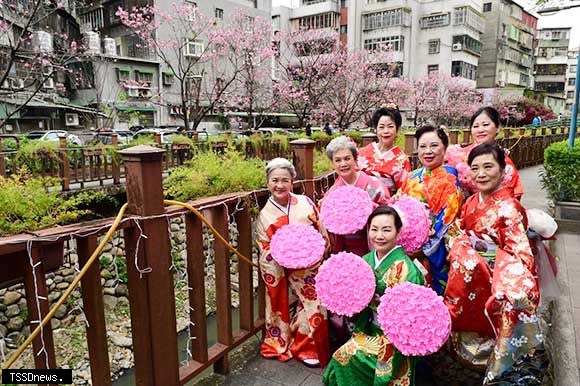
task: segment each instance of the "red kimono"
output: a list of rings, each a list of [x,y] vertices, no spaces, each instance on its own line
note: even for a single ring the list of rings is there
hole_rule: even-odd
[[[378,143],[374,142],[364,147],[359,150],[358,164],[360,169],[366,173],[373,176],[378,177],[389,190],[392,196],[401,187],[411,169],[411,165],[408,157],[399,147],[395,146],[383,153],[379,148]]]

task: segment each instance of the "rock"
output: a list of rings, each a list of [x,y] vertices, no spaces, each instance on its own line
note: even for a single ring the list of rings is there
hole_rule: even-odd
[[[48,299],[50,303],[52,303],[59,299],[61,295],[62,295],[60,291],[53,291],[48,294]]]
[[[7,328],[11,331],[20,331],[20,330],[24,325],[24,320],[19,316],[12,318],[8,321],[7,326]]]
[[[120,306],[125,305],[125,306],[129,305],[129,301],[127,297],[122,296],[115,299],[117,299],[117,304]]]
[[[124,284],[119,284],[116,288],[115,290],[115,294],[118,295],[123,296],[127,296],[128,294],[128,289],[126,285]]]
[[[21,333],[17,331],[16,332],[12,332],[6,336],[5,340],[7,348],[15,349],[19,347],[19,342],[21,337]]]
[[[6,337],[8,329],[7,331],[7,328],[5,326],[0,324],[0,337]]]
[[[3,298],[5,306],[9,306],[17,302],[21,299],[22,295],[19,293],[14,291],[10,291],[5,294]]]
[[[176,232],[180,230],[180,225],[176,223],[172,223],[170,227],[170,228],[172,232]]]
[[[87,370],[84,370],[80,371],[76,374],[78,378],[80,378],[84,381],[88,381],[86,380],[90,379],[90,375],[88,371]]]
[[[116,306],[118,301],[118,298],[114,296],[105,294],[104,297],[104,303],[105,307],[107,307],[112,308]]]
[[[110,295],[115,295],[115,289],[110,287],[106,287],[107,288],[104,288],[103,292],[105,293],[103,294]]]
[[[0,323],[4,324],[5,323],[9,320],[8,319],[4,314],[0,314]]]
[[[67,311],[67,306],[64,304],[62,304],[57,310],[55,314],[55,318],[62,319],[60,318],[64,317]]]
[[[60,283],[64,281],[62,280],[64,280],[62,276],[58,275],[57,274],[54,278],[54,282],[56,283]]]
[[[65,276],[74,275],[74,273],[75,273],[73,268],[65,268],[60,271],[60,275]]]
[[[101,277],[107,279],[108,279],[111,274],[108,269],[103,269],[101,272]]]
[[[50,278],[46,280],[46,283],[48,287],[49,287],[54,284],[54,280],[51,278]]]
[[[0,312],[4,312],[7,308],[7,306],[5,304],[1,303],[0,304]]]
[[[178,243],[184,243],[186,240],[186,235],[183,233],[179,233],[181,234],[178,234],[176,238]]]
[[[56,286],[57,289],[63,290],[69,287],[69,283],[64,281],[59,283]]]
[[[17,304],[13,304],[13,305],[8,306],[7,311],[6,309],[5,315],[9,318],[16,316],[20,314],[20,308]]]
[[[114,333],[110,333],[108,334],[113,344],[120,347],[131,347],[132,345],[132,339],[129,337]]]
[[[53,330],[54,330],[60,327],[61,326],[61,322],[60,319],[54,318],[52,319],[51,320],[51,326]]]
[[[25,297],[22,297],[18,302],[18,304],[20,308],[25,307],[26,307],[27,303],[27,301]]]
[[[114,246],[110,243],[112,242],[108,242],[105,246],[103,250],[104,253],[106,253],[110,252],[113,247]]]

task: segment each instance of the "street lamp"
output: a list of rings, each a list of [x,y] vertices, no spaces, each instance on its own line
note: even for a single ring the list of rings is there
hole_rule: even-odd
[[[574,102],[572,111],[572,115],[570,123],[570,128],[569,133],[568,144],[570,148],[573,148],[575,140],[577,127],[577,120],[579,104],[580,90],[580,79],[577,77],[580,73],[580,50],[577,56],[577,62],[575,84]],[[573,8],[580,7],[580,1],[576,1],[575,4],[560,4],[553,6],[547,6],[538,10],[537,13],[541,15],[549,14],[557,12],[563,10]]]

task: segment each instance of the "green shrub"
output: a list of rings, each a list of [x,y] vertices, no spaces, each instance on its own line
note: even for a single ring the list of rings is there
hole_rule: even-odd
[[[59,142],[53,141],[39,141],[41,140],[31,141],[26,140],[21,142],[16,154],[15,161],[19,168],[26,167],[30,172],[40,174],[43,169],[42,159],[49,160],[54,163],[60,162],[59,153]]]
[[[191,138],[185,135],[174,134],[171,138],[173,144],[186,145],[188,145],[193,148],[195,144],[195,141]]]
[[[283,150],[287,150],[289,145],[289,140],[287,135],[275,133],[271,137],[271,142],[274,143],[279,143],[281,149]]]
[[[328,140],[330,137],[323,131],[313,131],[311,136],[310,139],[315,140]]]
[[[360,143],[361,143],[362,139],[362,134],[360,131],[356,130],[350,130],[348,131],[347,131],[346,135],[354,140],[355,142]]]
[[[138,137],[134,137],[129,143],[126,147],[130,147],[140,145],[154,145],[156,144],[155,137],[154,135],[139,135]]]
[[[217,154],[213,152],[198,153],[187,165],[173,169],[164,182],[166,196],[181,200],[189,200],[204,196],[216,195],[231,192],[253,190],[265,185],[265,162],[258,159],[244,159],[240,153],[229,149],[225,154]]]
[[[319,176],[333,170],[332,162],[330,160],[327,156],[325,152],[321,151],[322,150],[315,149],[314,156],[314,175]]]
[[[580,202],[580,146],[577,142],[575,148],[569,149],[567,142],[563,141],[552,144],[544,150],[544,169],[541,174],[541,178],[543,186],[551,197],[552,199],[560,201],[576,201]]]

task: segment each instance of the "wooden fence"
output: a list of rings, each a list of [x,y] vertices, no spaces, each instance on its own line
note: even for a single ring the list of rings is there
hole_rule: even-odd
[[[164,207],[162,181],[165,154],[162,149],[146,146],[139,146],[121,151],[126,177],[128,216],[120,225],[124,235],[131,323],[132,329],[136,384],[142,386],[172,386],[185,384],[205,369],[213,365],[215,372],[227,373],[229,369],[228,353],[263,328],[265,307],[264,287],[261,279],[258,291],[258,317],[254,318],[253,266],[242,260],[238,261],[240,322],[237,326],[233,324],[230,273],[230,252],[219,242],[214,243],[216,313],[217,327],[217,343],[208,347],[206,312],[206,280],[202,222],[196,216],[180,207]],[[105,233],[112,219],[58,227],[35,232],[0,238],[0,287],[20,281],[24,282],[31,330],[35,328],[38,322],[49,310],[46,272],[58,267],[62,260],[63,244],[65,240],[76,239],[80,265],[84,264],[96,248],[99,237]],[[93,385],[106,386],[112,384],[110,370],[100,265],[98,258],[81,282],[83,308],[87,321],[86,336]],[[252,256],[253,241],[251,203],[262,206],[268,196],[267,190],[245,193],[235,193],[198,200],[193,204],[227,240],[229,234],[228,227],[233,216],[238,230],[238,250],[246,256]],[[191,357],[185,365],[180,366],[178,355],[175,300],[170,240],[167,227],[168,219],[184,215],[186,226],[186,260],[190,313]],[[315,199],[323,194],[333,182],[332,173],[325,177],[313,178],[313,153],[315,142],[308,140],[299,140],[292,144],[293,157],[300,180],[295,183],[295,192],[303,192]],[[37,368],[57,368],[52,330],[49,323],[33,341],[34,362]]]

